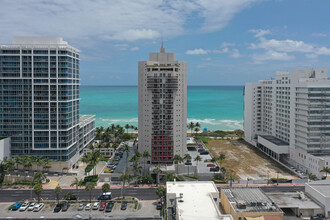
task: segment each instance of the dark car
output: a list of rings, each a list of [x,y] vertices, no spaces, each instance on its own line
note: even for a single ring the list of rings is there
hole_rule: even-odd
[[[108,202],[105,208],[105,212],[111,212],[114,205],[112,201],[111,201],[109,202]]]
[[[77,200],[77,197],[76,196],[72,194],[73,195],[71,195],[65,199],[69,200]]]
[[[217,166],[218,167],[211,167],[210,170],[212,172],[216,172],[220,170],[221,169]]]
[[[127,201],[122,201],[121,208],[121,210],[126,210],[127,208]]]
[[[163,203],[159,202],[157,204],[157,208],[156,206],[157,210],[161,210],[162,208],[162,204]]]
[[[63,212],[67,211],[70,205],[68,205],[70,204],[66,202],[62,204],[62,212]]]
[[[61,205],[60,203],[56,205],[54,209],[54,212],[59,212],[62,208],[62,203]]]
[[[191,165],[193,164],[189,161],[185,162],[185,165]]]
[[[207,151],[204,151],[200,152],[200,155],[208,155],[210,153]]]

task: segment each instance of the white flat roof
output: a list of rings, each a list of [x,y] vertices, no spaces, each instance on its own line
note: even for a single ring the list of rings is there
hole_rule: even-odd
[[[310,182],[305,185],[308,185],[313,188],[313,189],[317,191],[325,197],[330,197],[330,179],[325,179],[327,180],[323,180],[311,182]]]
[[[53,37],[35,36],[22,36],[18,37],[14,37],[13,42],[13,44],[63,44],[67,45],[68,43],[65,41],[64,41],[62,37]]]
[[[219,192],[214,183],[210,181],[195,181],[193,182],[167,182],[167,193],[175,193],[177,198],[180,197],[180,193],[184,194],[183,195],[182,202],[178,202],[181,199],[177,199],[177,210],[180,220],[199,220],[203,219],[208,220],[219,219],[223,219],[224,216],[222,216],[210,193],[219,193]],[[231,218],[226,216],[229,220]]]

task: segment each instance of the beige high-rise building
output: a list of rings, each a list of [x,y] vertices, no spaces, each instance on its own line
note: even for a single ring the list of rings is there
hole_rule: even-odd
[[[139,106],[138,139],[139,137],[138,148],[139,152],[149,151],[151,157],[151,163],[173,163],[173,156],[177,154],[181,156],[186,152],[187,99],[187,64],[183,61],[176,61],[176,53],[166,53],[162,43],[160,53],[149,53],[149,61],[139,61],[139,68],[138,90],[139,96]]]

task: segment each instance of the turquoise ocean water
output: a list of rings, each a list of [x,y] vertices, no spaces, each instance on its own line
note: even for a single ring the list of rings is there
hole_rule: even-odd
[[[209,130],[227,130],[242,129],[243,125],[243,86],[188,86],[188,122],[200,122],[202,128],[206,128]],[[137,126],[138,120],[138,91],[137,86],[81,86],[80,93],[81,100],[80,109],[80,114],[92,114],[96,115],[96,126],[109,126],[111,123],[124,125],[128,123]]]

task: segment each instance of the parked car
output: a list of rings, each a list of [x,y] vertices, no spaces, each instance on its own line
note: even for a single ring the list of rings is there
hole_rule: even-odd
[[[192,165],[192,163],[187,161],[186,163],[185,161],[185,165]]]
[[[106,202],[102,202],[99,208],[99,211],[104,211],[104,210],[106,206]]]
[[[201,152],[200,151],[200,155],[208,155],[209,153],[209,152],[205,150]]]
[[[33,209],[34,212],[38,212],[44,207],[44,203],[39,203],[35,205]]]
[[[98,196],[98,200],[109,200],[113,197],[112,196],[111,192],[105,192],[107,193],[102,193],[102,194]]]
[[[157,210],[161,210],[162,208],[162,204],[163,203],[159,202],[157,204],[157,208],[156,206]]]
[[[115,204],[111,201],[109,202],[108,202],[105,208],[105,212],[111,212],[114,205]]]
[[[217,165],[213,164],[207,164],[207,167],[215,167]]]
[[[121,210],[126,210],[127,208],[127,201],[122,201],[121,208]]]
[[[19,211],[25,211],[29,206],[30,202],[27,201],[25,202],[20,206]]]
[[[205,149],[203,148],[199,148],[198,151],[199,153],[205,151]]]
[[[80,203],[78,207],[78,211],[82,211],[84,208],[84,204],[82,203]]]
[[[99,202],[95,202],[93,205],[93,208],[91,209],[96,210],[99,208]]]
[[[85,210],[90,210],[91,208],[91,203],[87,203],[85,207]]]
[[[70,204],[66,202],[65,201],[62,205],[62,212],[63,212],[67,211],[70,206]]]
[[[17,210],[21,207],[22,203],[23,202],[17,202],[19,203],[14,204],[12,208],[12,211],[16,211]]]
[[[75,195],[71,194],[70,195],[70,196],[65,199],[68,200],[77,200],[77,197]]]
[[[54,211],[54,212],[58,213],[57,212],[61,211],[62,207],[62,205],[63,204],[59,203],[55,206]]]
[[[199,149],[205,148],[202,146],[198,146],[198,150]]]
[[[37,204],[33,202],[31,203],[30,203],[29,207],[27,209],[28,211],[32,211],[33,210],[35,205]]]
[[[221,169],[217,166],[218,167],[211,167],[210,170],[212,172],[216,172],[220,170]]]

